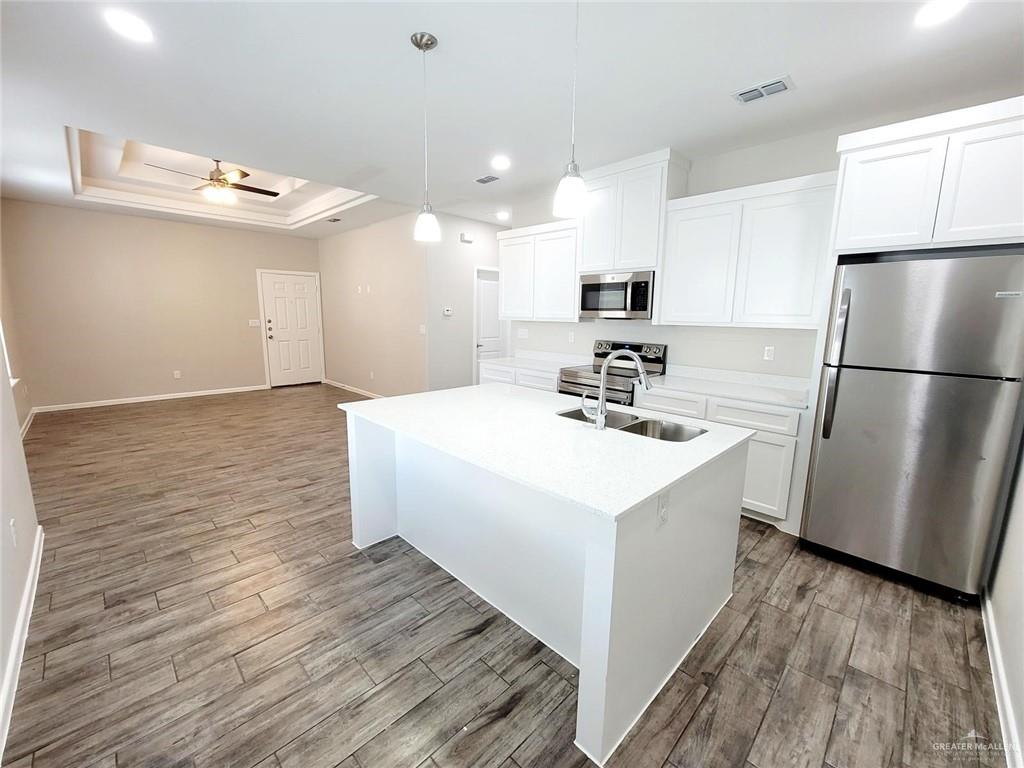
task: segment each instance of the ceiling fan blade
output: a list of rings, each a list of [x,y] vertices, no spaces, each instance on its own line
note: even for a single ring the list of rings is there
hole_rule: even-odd
[[[278,192],[263,189],[240,184],[232,183],[227,186],[233,189],[248,192],[274,197],[280,196]]]
[[[182,175],[188,176],[206,181],[209,181],[208,177],[200,176],[193,174],[149,163],[144,163],[145,166],[151,167],[171,172]]]
[[[207,183],[205,184],[201,185],[193,189],[193,191],[201,191],[210,187],[214,185]]]
[[[250,176],[249,173],[241,169],[234,169],[223,173],[225,174],[221,177],[230,183],[237,183]]]

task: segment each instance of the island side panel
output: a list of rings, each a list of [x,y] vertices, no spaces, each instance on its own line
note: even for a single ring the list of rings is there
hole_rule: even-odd
[[[399,435],[396,439],[399,535],[534,636],[575,665],[579,665],[585,538],[584,527],[596,514],[530,488]]]
[[[347,417],[348,451],[353,545],[363,548],[398,534],[395,463],[395,436],[392,431],[350,413]]]
[[[587,548],[576,744],[596,762],[603,764],[650,704],[731,595],[734,558],[738,532],[747,447],[745,443],[734,448],[608,526],[594,527]]]

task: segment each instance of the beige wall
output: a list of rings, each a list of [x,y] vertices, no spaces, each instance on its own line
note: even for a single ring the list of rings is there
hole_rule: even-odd
[[[33,560],[34,544],[38,528],[30,484],[6,364],[0,355],[0,463],[0,571],[0,673],[3,677],[0,687],[0,751],[6,737],[20,664],[20,633],[26,626],[18,624],[19,617],[27,622],[32,604],[25,602],[25,613],[21,612],[23,599],[28,581],[37,561]]]
[[[1001,660],[994,671],[1004,675],[1000,705],[1004,728],[1003,741],[1024,748],[1024,467],[1018,466],[1016,486],[993,579],[987,594],[993,627],[989,627],[990,633],[994,628]],[[996,734],[984,734],[994,739]]]
[[[248,319],[259,319],[255,269],[262,268],[317,270],[317,242],[308,239],[4,199],[2,203],[2,243],[5,288],[13,298],[13,318],[19,349],[18,375],[27,378],[33,407],[259,385],[266,383],[260,328],[248,328]],[[172,377],[174,369],[183,372],[180,381]]]
[[[512,337],[515,349],[521,352],[530,350],[566,353],[586,356],[591,354],[594,339],[605,339],[666,344],[669,364],[804,377],[811,376],[816,330],[655,326],[645,321],[593,321],[577,323],[516,322],[512,324]],[[775,345],[775,360],[763,361],[763,348],[767,345]],[[529,333],[528,339],[518,338],[519,331],[524,328]]]
[[[416,214],[407,214],[320,241],[320,266],[323,297],[326,379],[384,396],[472,384],[471,340],[472,336],[472,269],[475,264],[490,265],[496,263],[496,227],[456,217],[439,215],[444,240],[435,244],[417,243],[411,239]],[[475,241],[471,245],[458,242],[462,232]],[[444,318],[441,310],[447,305],[453,308],[453,316]]]

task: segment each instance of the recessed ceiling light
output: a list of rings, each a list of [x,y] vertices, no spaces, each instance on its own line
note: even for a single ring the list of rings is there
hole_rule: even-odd
[[[510,218],[510,212],[506,210],[500,210],[495,213],[495,218],[499,221],[508,221]]]
[[[915,25],[919,27],[932,27],[947,21],[959,13],[966,5],[969,0],[929,0],[920,8],[915,17]]]
[[[152,31],[145,21],[131,13],[115,8],[109,8],[104,11],[103,15],[104,19],[110,28],[120,35],[135,42],[144,43],[152,42],[154,38]]]
[[[493,156],[490,162],[492,169],[499,171],[503,171],[509,169],[511,166],[511,161],[509,157],[501,154]]]

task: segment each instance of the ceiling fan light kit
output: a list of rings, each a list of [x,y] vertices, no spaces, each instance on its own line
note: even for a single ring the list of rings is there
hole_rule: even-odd
[[[428,166],[427,102],[426,57],[427,52],[437,47],[438,41],[434,35],[426,32],[413,33],[410,39],[414,47],[423,53],[423,139],[424,161],[424,200],[415,224],[413,236],[415,241],[422,242],[437,242],[441,240],[441,229],[437,218],[432,209],[429,199]]]

